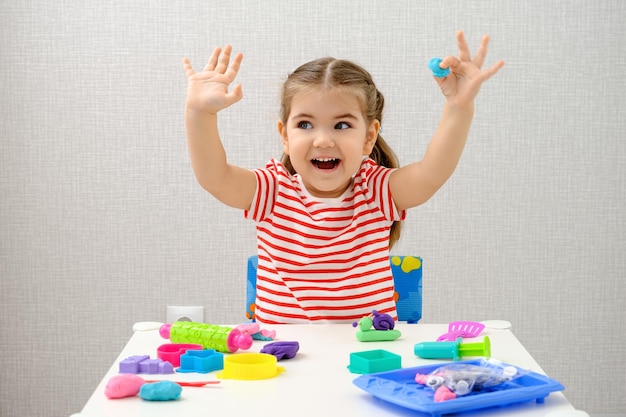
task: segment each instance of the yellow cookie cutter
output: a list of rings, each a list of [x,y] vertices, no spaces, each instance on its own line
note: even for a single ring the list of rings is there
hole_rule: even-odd
[[[223,371],[216,374],[217,378],[224,379],[253,380],[266,379],[274,377],[285,371],[284,368],[277,365],[277,359],[274,355],[259,353],[240,353],[224,357],[224,366]]]

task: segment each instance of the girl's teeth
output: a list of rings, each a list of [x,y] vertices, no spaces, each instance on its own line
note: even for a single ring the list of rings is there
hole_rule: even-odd
[[[339,162],[339,160],[335,158],[317,158],[312,161],[317,168],[320,169],[332,169],[336,167]]]

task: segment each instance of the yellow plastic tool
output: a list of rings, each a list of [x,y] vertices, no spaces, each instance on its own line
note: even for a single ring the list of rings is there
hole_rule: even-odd
[[[274,355],[261,353],[241,353],[224,357],[224,367],[222,372],[217,373],[217,377],[221,379],[255,380],[272,378],[284,372],[284,368],[277,365],[277,359]]]

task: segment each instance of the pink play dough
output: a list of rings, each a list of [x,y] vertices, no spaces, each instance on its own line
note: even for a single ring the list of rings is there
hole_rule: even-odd
[[[110,399],[115,399],[134,396],[138,394],[141,386],[145,383],[144,379],[134,374],[120,374],[112,377],[108,382],[105,388],[105,395]]]

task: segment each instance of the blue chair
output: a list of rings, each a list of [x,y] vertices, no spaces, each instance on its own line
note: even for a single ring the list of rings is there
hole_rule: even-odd
[[[409,323],[416,323],[421,319],[422,313],[422,258],[410,256],[390,256],[391,268],[394,280],[396,307],[399,321],[405,321]],[[248,257],[247,276],[246,299],[246,315],[247,319],[254,321],[255,317],[256,285],[258,261],[258,257],[256,255]]]

